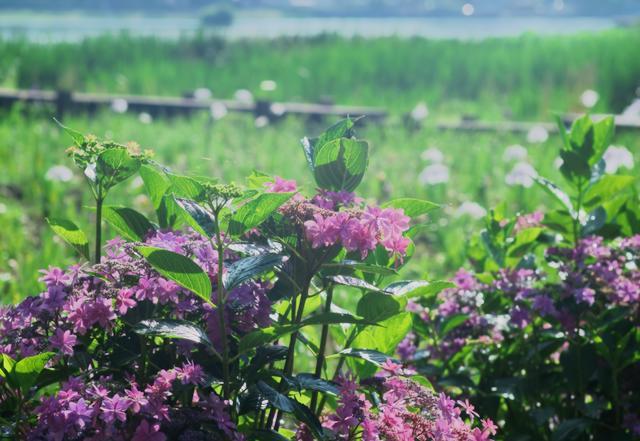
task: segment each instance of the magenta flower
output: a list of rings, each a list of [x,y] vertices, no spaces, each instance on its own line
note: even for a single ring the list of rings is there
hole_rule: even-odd
[[[135,307],[137,303],[133,298],[135,292],[131,289],[126,288],[119,291],[116,298],[116,309],[121,315],[125,315],[129,309]]]
[[[276,175],[273,182],[267,182],[263,185],[266,187],[268,193],[284,193],[293,192],[297,191],[297,184],[295,180],[287,180],[282,178]]]
[[[126,422],[126,411],[129,407],[130,404],[127,398],[122,397],[118,394],[115,394],[112,398],[105,398],[102,403],[101,409],[102,413],[101,417],[105,422],[110,423],[117,421]]]
[[[479,413],[475,412],[475,407],[470,403],[468,399],[463,400],[465,401],[458,400],[457,403],[465,412],[469,417],[471,421],[472,423],[475,417],[479,417]]]
[[[181,382],[183,384],[189,384],[196,385],[201,384],[204,380],[204,372],[203,367],[190,361],[183,364],[181,368],[176,368],[177,377]]]
[[[58,328],[53,336],[49,340],[52,347],[61,351],[64,355],[68,355],[70,356],[74,354],[73,348],[77,342],[77,337],[68,330],[65,331],[59,328]]]
[[[326,247],[334,245],[339,240],[342,222],[345,218],[345,214],[339,213],[339,214],[325,218],[320,214],[314,214],[314,220],[305,221],[304,225],[307,238],[311,243],[313,248]]]

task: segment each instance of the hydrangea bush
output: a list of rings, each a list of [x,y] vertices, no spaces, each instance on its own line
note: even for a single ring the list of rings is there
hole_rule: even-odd
[[[291,181],[254,173],[243,187],[221,184],[210,178],[180,176],[153,162],[150,152],[140,153],[136,146],[104,142],[68,129],[76,144],[68,152],[85,177],[95,199],[95,249],[90,254],[87,234],[70,220],[48,219],[51,225],[85,260],[66,269],[52,267],[42,272],[45,291],[14,306],[0,308],[0,438],[35,440],[281,440],[285,439],[354,440],[488,440],[496,434],[496,425],[490,419],[481,419],[469,401],[457,401],[435,391],[424,377],[396,362],[390,355],[411,328],[411,314],[404,310],[409,302],[453,286],[449,282],[396,280],[397,271],[412,257],[413,221],[436,205],[416,199],[397,199],[380,206],[367,204],[353,193],[362,179],[368,163],[368,144],[354,137],[354,120],[346,119],[316,138],[303,140],[304,152],[319,189],[309,198]],[[109,191],[136,173],[142,177],[157,215],[153,221],[131,208],[105,205]],[[103,220],[120,236],[102,245]]]
[[[414,313],[414,329],[398,348],[398,355],[419,372],[453,392],[470,395],[482,413],[498,422],[502,434],[509,439],[541,439],[564,440],[612,439],[627,440],[640,438],[640,230],[638,197],[633,187],[635,176],[605,175],[606,164],[601,156],[612,138],[613,124],[610,118],[594,124],[587,116],[577,120],[567,134],[560,125],[565,144],[560,154],[564,161],[561,171],[567,183],[564,189],[543,178],[537,178],[538,184],[558,200],[561,209],[545,213],[539,212],[507,218],[504,206],[498,207],[487,216],[485,229],[470,243],[469,255],[474,271],[462,269],[453,277],[454,287],[412,303],[408,306]]]

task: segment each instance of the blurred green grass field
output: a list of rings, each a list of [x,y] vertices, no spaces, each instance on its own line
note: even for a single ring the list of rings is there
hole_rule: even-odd
[[[477,228],[481,211],[506,201],[510,212],[530,211],[552,203],[541,190],[505,183],[516,163],[527,163],[546,176],[560,180],[555,164],[560,139],[552,134],[543,142],[528,142],[527,134],[444,132],[435,129],[435,121],[468,113],[489,121],[504,118],[550,121],[552,112],[584,111],[579,98],[584,89],[595,89],[600,96],[594,112],[618,112],[633,100],[640,76],[640,29],[632,28],[563,38],[529,36],[473,42],[386,39],[344,39],[328,36],[306,39],[281,39],[274,42],[246,41],[229,43],[209,38],[171,42],[122,36],[100,38],[77,44],[66,43],[47,45],[12,41],[0,42],[0,86],[9,87],[65,88],[78,91],[175,95],[206,86],[218,97],[229,98],[239,89],[249,89],[257,98],[314,101],[330,95],[336,103],[383,106],[393,113],[386,125],[365,124],[357,133],[371,142],[370,168],[359,191],[367,198],[420,197],[443,204],[418,242],[419,256],[405,271],[443,277],[462,264],[470,232]],[[90,200],[77,169],[71,176],[57,165],[74,169],[63,152],[72,141],[52,122],[53,109],[17,106],[0,114],[0,302],[10,302],[38,292],[37,269],[74,262],[75,257],[47,228],[44,217],[70,217],[90,231]],[[106,110],[94,115],[66,115],[63,123],[82,132],[120,141],[133,141],[155,150],[159,161],[178,171],[239,182],[254,169],[298,180],[310,192],[313,188],[299,143],[301,136],[316,134],[333,121],[313,123],[292,117],[262,127],[251,116],[230,114],[215,121],[205,112],[188,117],[151,119],[130,113],[119,114]],[[139,180],[131,178],[107,203],[129,203],[147,214],[152,211]],[[407,129],[399,116],[424,100],[431,112],[421,129]],[[636,155],[640,150],[639,132],[619,133],[614,143],[625,146]],[[425,184],[424,168],[441,163],[426,174],[426,181],[447,169],[446,183]],[[269,93],[259,89],[262,80],[275,80],[277,88]],[[526,158],[518,148],[508,148],[517,144],[526,148]]]

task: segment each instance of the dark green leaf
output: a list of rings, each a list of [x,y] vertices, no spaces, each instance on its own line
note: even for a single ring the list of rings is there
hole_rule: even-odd
[[[243,234],[249,230],[258,226],[272,215],[276,210],[293,196],[293,193],[263,193],[240,207],[232,217],[229,226],[229,233],[238,236]]]
[[[374,350],[366,349],[362,349],[348,348],[338,353],[337,355],[362,359],[375,365],[379,367],[389,360],[396,362],[393,358],[381,352]]]
[[[264,255],[251,256],[238,260],[229,265],[223,279],[225,289],[230,290],[239,285],[277,267],[286,261],[287,257],[282,255],[272,254],[262,254]]]
[[[360,299],[357,305],[356,313],[367,320],[376,323],[380,321],[385,320],[401,312],[403,312],[406,302],[401,302],[396,298],[394,296],[378,292],[369,292]]]
[[[248,437],[249,441],[290,441],[290,439],[282,435],[275,431],[267,429],[256,429],[251,432]]]
[[[363,280],[354,277],[339,275],[334,276],[329,276],[326,278],[334,283],[340,285],[352,287],[372,291],[382,292],[384,291],[371,284]]]
[[[561,203],[568,211],[570,215],[574,218],[576,217],[576,213],[571,200],[568,195],[561,190],[555,184],[548,180],[544,178],[540,177],[536,177],[535,182],[539,185],[548,193]]]
[[[320,148],[316,153],[314,166],[314,175],[317,183],[320,188],[336,191],[346,190],[347,191],[354,191],[361,181],[368,165],[368,144],[364,141],[342,138],[340,138],[329,142]]]
[[[125,207],[107,206],[103,206],[103,217],[117,232],[125,238],[131,241],[143,241],[149,232],[154,230],[153,226],[145,216],[138,212],[130,208]]]
[[[349,260],[345,260],[338,263],[332,263],[324,264],[321,268],[333,271],[338,271],[345,270],[350,272],[357,270],[365,273],[385,275],[394,275],[398,273],[395,269],[376,265],[363,263],[356,261]]]
[[[75,224],[69,220],[48,218],[47,221],[54,232],[74,248],[77,252],[88,260],[90,259],[89,252],[89,246],[86,234]]]
[[[276,242],[270,241],[268,244],[242,243],[232,243],[227,246],[228,249],[238,253],[247,255],[252,256],[256,256],[266,254],[279,254],[284,251],[284,247],[280,244]]]
[[[212,347],[212,344],[206,332],[193,323],[182,320],[151,320],[142,320],[134,326],[133,331],[142,335],[158,336],[166,338],[187,340],[192,342]]]
[[[339,394],[339,387],[336,383],[325,380],[317,377],[313,374],[307,373],[302,373],[293,378],[301,390],[308,390],[315,391],[337,395]]]
[[[603,207],[597,207],[596,209],[589,213],[586,220],[582,226],[582,235],[587,236],[592,235],[602,228],[605,224],[607,219],[607,213]]]
[[[185,212],[187,221],[191,227],[192,227],[201,234],[206,237],[213,237],[216,231],[216,227],[214,217],[211,212],[192,200],[175,197],[176,204],[182,208]]]
[[[190,259],[180,254],[158,248],[142,246],[135,248],[159,274],[164,277],[193,292],[205,301],[211,303],[211,296],[212,288],[210,279],[207,273],[198,265]]]
[[[561,422],[555,430],[552,435],[552,441],[567,441],[571,440],[576,439],[581,435],[590,427],[591,423],[588,419],[576,418],[575,419],[571,419]]]
[[[454,283],[446,281],[435,281],[431,282],[423,281],[398,281],[392,283],[385,288],[385,291],[397,296],[401,296],[407,299],[419,297],[431,297],[436,295],[445,289],[455,287]]]

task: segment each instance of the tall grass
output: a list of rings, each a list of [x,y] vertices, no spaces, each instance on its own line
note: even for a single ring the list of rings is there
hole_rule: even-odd
[[[340,103],[384,106],[398,112],[410,110],[421,99],[443,112],[477,112],[477,108],[468,103],[483,103],[481,117],[496,117],[506,113],[521,118],[548,117],[549,111],[581,110],[578,98],[583,89],[597,89],[601,98],[595,110],[617,112],[627,105],[640,85],[640,58],[636,55],[640,42],[640,27],[561,37],[526,35],[522,37],[473,41],[379,38],[371,40],[359,38],[348,39],[327,35],[311,38],[283,38],[273,41],[228,41],[206,36],[169,42],[152,38],[136,38],[125,35],[100,37],[79,43],[37,44],[24,41],[7,41],[0,44],[0,84],[26,88],[35,87],[107,92],[172,95],[181,94],[197,87],[209,87],[217,97],[231,97],[236,90],[244,88],[273,99],[314,100],[329,97]],[[260,82],[266,79],[277,81],[277,90],[268,93],[259,91]]]

